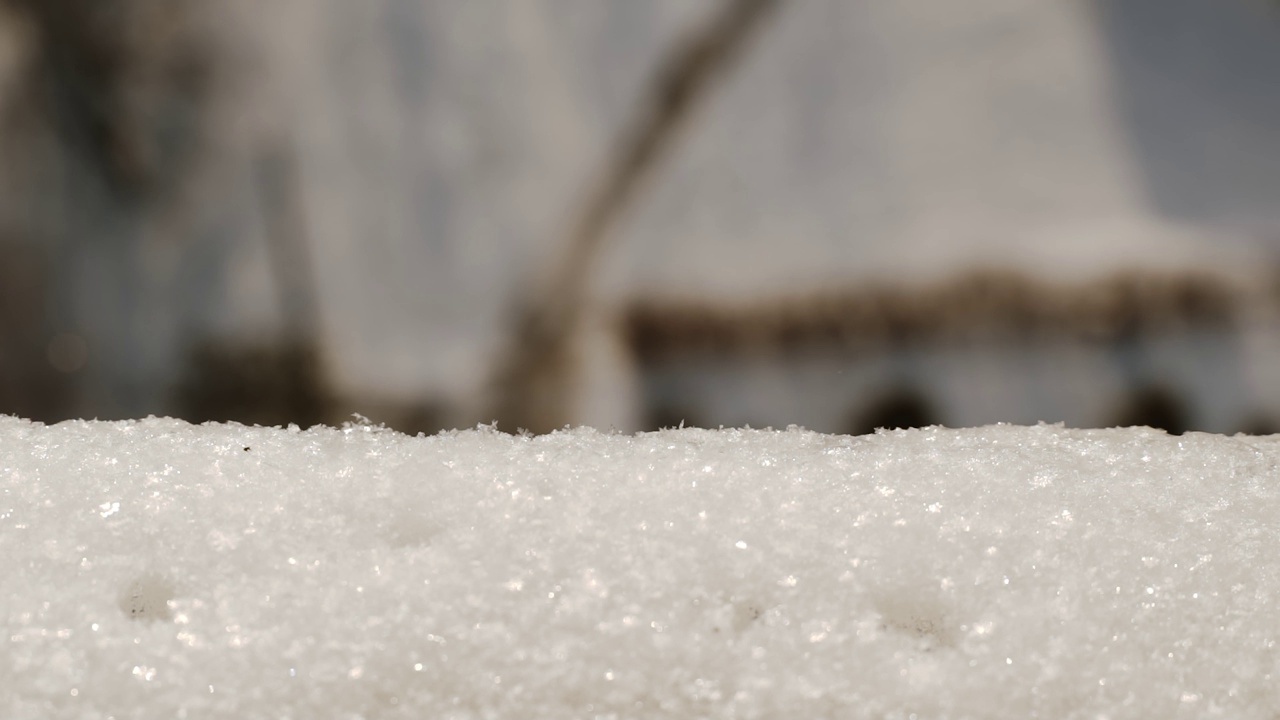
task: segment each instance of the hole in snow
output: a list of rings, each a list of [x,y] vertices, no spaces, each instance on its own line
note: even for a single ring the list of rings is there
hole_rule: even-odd
[[[735,596],[720,604],[716,605],[708,611],[707,616],[713,633],[722,634],[740,634],[761,618],[766,609],[762,603]]]
[[[411,506],[398,508],[391,512],[389,520],[385,530],[387,540],[393,547],[402,548],[430,545],[435,536],[440,532],[440,528],[427,513],[420,511]]]
[[[875,599],[875,607],[882,619],[882,628],[907,637],[920,643],[926,651],[941,647],[954,647],[956,640],[953,619],[940,599],[907,587],[895,592],[879,594]]]
[[[172,582],[160,575],[153,573],[144,573],[127,584],[121,593],[118,604],[126,617],[136,620],[171,620],[169,602],[174,599],[174,588]]]

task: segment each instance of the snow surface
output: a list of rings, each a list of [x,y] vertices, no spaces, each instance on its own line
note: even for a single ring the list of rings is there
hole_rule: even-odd
[[[1280,581],[1275,554],[1280,545],[1280,439],[1192,434],[1178,438],[1147,429],[1072,430],[1054,426],[899,431],[855,438],[790,431],[682,429],[626,437],[582,429],[538,437],[510,436],[488,428],[416,438],[365,425],[299,431],[176,421],[34,423],[0,417],[0,718],[537,718],[618,717],[731,718],[1186,717],[1275,718],[1280,715]]]

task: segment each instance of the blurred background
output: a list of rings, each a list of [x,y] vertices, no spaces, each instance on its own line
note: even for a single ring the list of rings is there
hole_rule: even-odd
[[[873,428],[1048,421],[1083,427],[1142,424],[1178,431],[1275,433],[1280,408],[1280,5],[1263,0],[474,0],[0,0],[0,412],[46,421],[155,415],[264,424],[341,423],[355,413],[411,433],[489,422],[541,432],[574,423],[630,431],[676,425],[786,427],[861,434]]]

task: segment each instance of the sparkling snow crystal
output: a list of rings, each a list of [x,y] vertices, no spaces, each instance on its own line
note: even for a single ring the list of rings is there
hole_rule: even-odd
[[[1280,715],[1280,440],[1141,430],[1083,431],[1047,426],[905,431],[853,438],[804,432],[672,430],[629,437],[582,430],[520,438],[485,428],[418,439],[368,426],[302,431],[164,421],[40,424],[0,417],[0,718],[910,718],[1090,718],[1223,717],[1273,720]]]

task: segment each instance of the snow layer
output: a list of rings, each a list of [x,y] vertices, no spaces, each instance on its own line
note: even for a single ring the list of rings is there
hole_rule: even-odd
[[[0,716],[7,718],[534,718],[619,717],[732,718],[1189,717],[1274,718],[1280,715],[1280,581],[1274,553],[1280,546],[1280,440],[1191,434],[1180,438],[1145,429],[1090,431],[1048,426],[902,431],[862,437],[750,430],[673,430],[627,437],[582,429],[538,437],[509,436],[487,428],[418,439],[363,425],[306,431],[189,424],[174,420],[46,425],[0,417]]]

